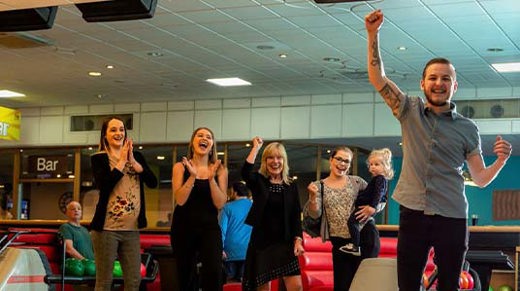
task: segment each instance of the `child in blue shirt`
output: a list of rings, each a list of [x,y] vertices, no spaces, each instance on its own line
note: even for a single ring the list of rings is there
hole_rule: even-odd
[[[244,222],[253,202],[249,198],[249,191],[244,182],[234,182],[231,190],[235,196],[234,200],[227,202],[221,211],[219,217],[219,223],[221,228],[223,245],[223,257],[228,281],[241,282],[244,270],[244,265],[246,253],[250,238],[252,227],[248,225]]]

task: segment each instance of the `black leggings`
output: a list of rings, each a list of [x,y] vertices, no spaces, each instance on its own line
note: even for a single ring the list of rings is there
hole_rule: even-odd
[[[379,233],[373,220],[371,220],[362,228],[360,235],[360,240],[361,256],[356,256],[342,252],[339,248],[352,240],[336,237],[331,237],[330,240],[333,246],[332,252],[333,260],[334,291],[348,291],[352,282],[354,276],[362,259],[369,258],[376,258],[379,254],[380,246]]]
[[[222,290],[223,281],[222,270],[223,266],[222,255],[222,241],[220,229],[211,230],[191,229],[193,230],[176,233],[176,238],[171,234],[171,242],[177,266],[177,277],[172,280],[178,280],[180,290],[185,291],[192,291],[199,290],[197,279],[197,263],[201,262],[202,266],[200,270],[200,287],[205,291],[217,291]]]

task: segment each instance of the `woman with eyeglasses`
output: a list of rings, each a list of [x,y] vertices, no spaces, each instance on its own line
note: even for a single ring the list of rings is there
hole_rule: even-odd
[[[378,229],[377,231],[374,221],[371,217],[377,210],[369,205],[358,207],[355,212],[357,220],[365,223],[360,235],[361,257],[341,251],[340,247],[352,242],[347,225],[348,218],[355,209],[354,202],[359,192],[367,188],[367,182],[359,176],[348,175],[353,155],[352,151],[347,147],[338,147],[330,154],[330,173],[328,177],[320,181],[311,182],[307,188],[309,193],[308,214],[316,218],[322,215],[322,202],[326,215],[322,219],[321,237],[323,241],[330,240],[332,244],[334,291],[345,291],[349,290],[354,275],[362,259],[376,257],[378,256],[380,246]],[[321,196],[321,185],[323,185],[323,200]]]

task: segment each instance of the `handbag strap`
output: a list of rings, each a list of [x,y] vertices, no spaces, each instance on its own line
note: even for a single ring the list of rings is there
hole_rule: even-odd
[[[323,198],[324,196],[324,184],[323,180],[320,180],[321,192],[320,190],[321,202],[322,214],[323,216],[324,211],[325,211]]]

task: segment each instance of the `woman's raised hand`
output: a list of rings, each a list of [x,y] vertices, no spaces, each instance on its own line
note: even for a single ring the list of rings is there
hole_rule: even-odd
[[[125,163],[128,161],[129,161],[130,156],[129,155],[131,150],[132,144],[132,143],[131,139],[127,139],[123,144],[121,148],[119,160]]]
[[[221,165],[221,160],[219,159],[213,164],[209,165],[209,177],[208,177],[210,181],[215,177]]]
[[[133,140],[128,138],[126,143],[128,148],[128,161],[134,164],[135,160],[133,153]]]
[[[252,145],[251,150],[246,159],[247,162],[253,164],[254,164],[256,157],[259,151],[263,144],[263,141],[261,137],[260,137],[257,136],[252,139]]]
[[[314,201],[316,201],[317,194],[319,190],[317,186],[314,182],[312,182],[308,185],[307,189],[309,194],[309,200]]]
[[[185,157],[183,157],[182,160],[182,164],[186,167],[189,172],[191,176],[197,177],[197,170],[192,163],[192,162]]]
[[[253,148],[257,149],[257,150],[261,148],[263,144],[263,139],[261,137],[257,136],[252,139],[253,147]]]

